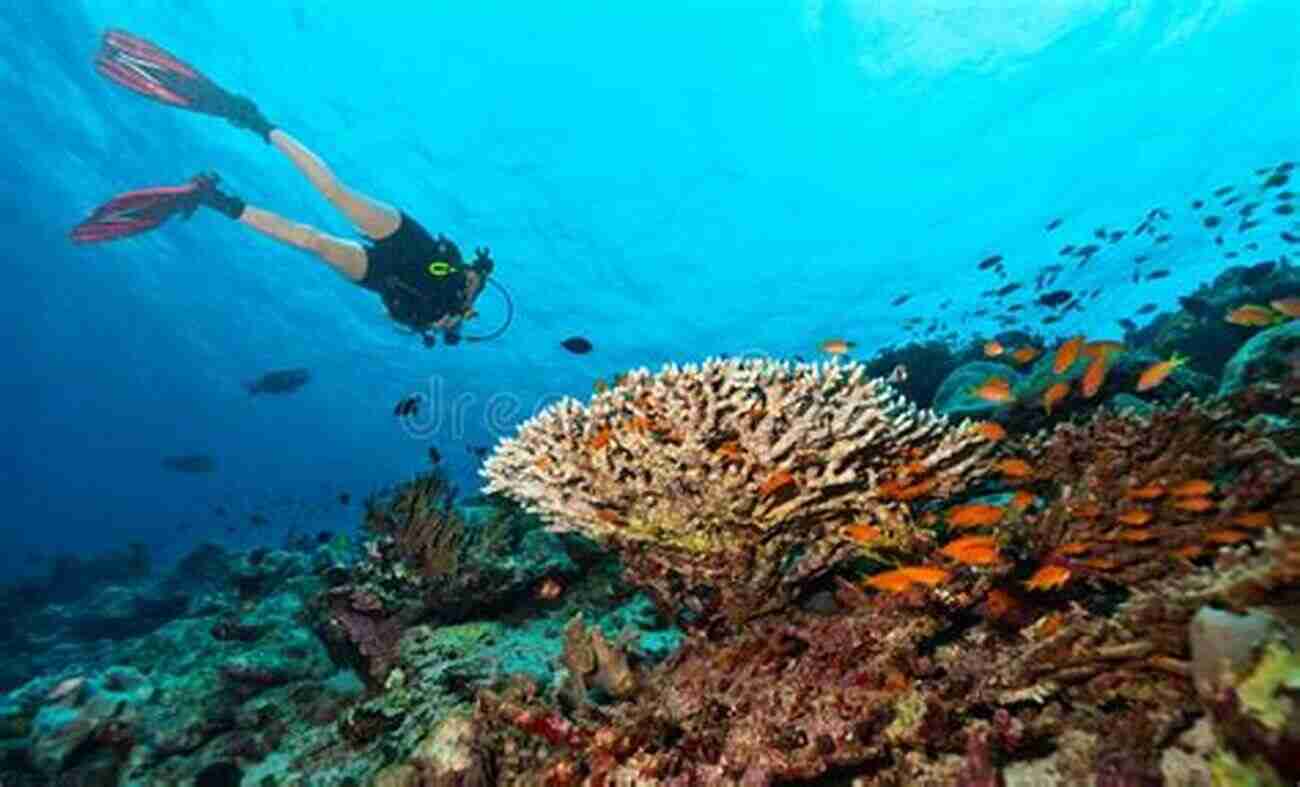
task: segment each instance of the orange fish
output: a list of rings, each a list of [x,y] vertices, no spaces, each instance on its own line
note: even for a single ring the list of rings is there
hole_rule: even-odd
[[[862,522],[846,526],[842,532],[851,539],[859,543],[866,544],[879,539],[881,535],[881,531],[876,527],[868,523]]]
[[[1005,590],[996,587],[986,597],[981,607],[982,612],[991,620],[1003,620],[1007,618],[1013,613],[1018,611],[1023,605]]]
[[[1292,297],[1274,300],[1270,301],[1270,306],[1279,313],[1289,318],[1295,318],[1300,317],[1300,297]]]
[[[1019,490],[1014,495],[1011,502],[1011,506],[1019,511],[1023,511],[1027,509],[1036,502],[1036,497],[1031,493],[1025,490]]]
[[[1227,545],[1239,543],[1250,538],[1248,534],[1235,530],[1226,529],[1222,530],[1216,530],[1206,533],[1205,540],[1210,543]]]
[[[1185,511],[1200,513],[1214,509],[1216,505],[1214,501],[1204,497],[1185,497],[1176,499],[1172,504],[1175,508]]]
[[[1108,370],[1107,359],[1104,355],[1095,358],[1088,366],[1082,379],[1081,386],[1081,394],[1086,399],[1092,398],[1102,387]]]
[[[741,454],[741,450],[737,441],[731,440],[723,443],[716,450],[716,454],[725,458],[732,459],[738,459]]]
[[[1071,576],[1071,572],[1062,566],[1054,565],[1048,565],[1037,570],[1025,583],[1026,587],[1030,589],[1045,590],[1063,586]]]
[[[611,431],[608,426],[604,426],[599,429],[594,437],[590,441],[590,447],[594,450],[599,450],[603,448],[609,443],[611,436]]]
[[[1145,486],[1129,489],[1124,495],[1131,500],[1153,500],[1162,497],[1166,491],[1162,485],[1153,483]]]
[[[796,485],[796,482],[792,474],[784,470],[778,470],[771,474],[768,479],[761,484],[758,491],[760,497],[767,497],[774,494],[783,489]]]
[[[1059,546],[1053,553],[1061,556],[1075,556],[1086,553],[1092,549],[1091,545],[1081,542],[1069,542]]]
[[[958,562],[969,565],[988,565],[996,562],[998,558],[998,545],[995,538],[984,536],[969,536],[954,540],[945,546],[940,552]]]
[[[1001,460],[996,463],[997,468],[1007,477],[1017,479],[1029,477],[1033,472],[1031,466],[1025,461],[1021,459],[1011,458]]]
[[[1190,545],[1177,549],[1172,553],[1177,557],[1188,559],[1192,559],[1204,554],[1204,548],[1197,545]]]
[[[1212,493],[1214,487],[1212,483],[1206,480],[1197,479],[1184,482],[1175,487],[1171,490],[1171,494],[1176,497],[1204,496]]]
[[[1058,374],[1063,374],[1073,365],[1079,355],[1085,340],[1084,336],[1077,336],[1062,343],[1057,352],[1053,364],[1053,373]]]
[[[1045,412],[1050,414],[1054,405],[1058,403],[1068,395],[1070,388],[1069,382],[1061,381],[1049,387],[1043,394],[1043,403]]]
[[[1140,376],[1137,385],[1137,391],[1144,392],[1152,389],[1163,383],[1174,370],[1186,364],[1187,358],[1175,353],[1169,360],[1158,362],[1149,366]]]
[[[1152,540],[1156,538],[1155,533],[1145,529],[1139,529],[1135,530],[1131,529],[1122,531],[1116,536],[1120,540],[1132,543],[1144,543]]]
[[[952,575],[947,570],[930,566],[913,566],[900,568],[874,575],[867,579],[866,583],[869,587],[888,592],[902,592],[917,584],[936,586],[946,581]]]
[[[1003,508],[990,505],[974,503],[956,506],[947,510],[946,519],[951,526],[958,528],[976,527],[996,524],[1001,520],[1005,512]]]
[[[1281,320],[1281,315],[1269,308],[1253,304],[1247,304],[1232,310],[1225,317],[1225,321],[1231,324],[1248,327],[1265,327],[1273,325]]]
[[[983,351],[985,356],[991,358],[999,357],[1004,353],[1005,349],[999,342],[992,340],[984,344]]]
[[[1040,353],[1040,349],[1030,346],[1023,346],[1012,352],[1011,357],[1019,364],[1024,365],[1034,360]]]
[[[1101,340],[1088,343],[1084,345],[1081,351],[1084,356],[1093,359],[1106,357],[1126,350],[1126,346],[1122,342],[1106,340]]]
[[[996,376],[992,376],[979,385],[971,389],[971,395],[988,402],[1002,404],[1011,402],[1014,398],[1008,381],[1004,378]]]
[[[909,485],[901,481],[896,480],[883,483],[880,489],[881,493],[884,498],[900,501],[909,501],[926,495],[935,485],[935,479],[925,479]]]
[[[621,519],[615,511],[601,508],[596,510],[597,517],[603,521],[610,524],[621,524]]]
[[[857,343],[839,338],[831,338],[820,343],[819,348],[822,352],[832,355],[842,355],[847,353],[855,347]]]
[[[1085,519],[1094,519],[1100,517],[1102,513],[1100,505],[1094,502],[1086,502],[1070,508],[1070,513],[1078,517]]]
[[[991,442],[998,442],[1007,436],[1006,429],[996,422],[988,421],[980,422],[975,425],[976,430],[987,440]]]
[[[1105,558],[1092,558],[1088,559],[1080,559],[1075,562],[1082,566],[1098,570],[1110,570],[1116,568],[1118,564],[1116,561]]]
[[[1232,524],[1251,529],[1259,529],[1272,527],[1274,522],[1272,514],[1266,511],[1259,511],[1257,512],[1246,512],[1235,515],[1229,520]]]
[[[1145,525],[1151,521],[1153,516],[1151,512],[1144,509],[1135,508],[1124,511],[1116,517],[1120,523],[1131,526],[1141,526]]]

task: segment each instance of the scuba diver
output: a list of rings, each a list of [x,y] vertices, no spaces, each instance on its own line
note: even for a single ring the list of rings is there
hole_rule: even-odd
[[[434,346],[437,330],[448,345],[460,342],[462,322],[475,315],[473,305],[486,286],[495,266],[487,248],[477,248],[473,262],[466,265],[456,244],[442,235],[434,236],[405,212],[345,186],[319,157],[293,137],[267,120],[252,100],[224,90],[188,64],[146,40],[120,30],[107,30],[94,65],[102,76],[141,95],[164,104],[225,119],[234,126],[251,131],[285,155],[310,183],[368,239],[368,243],[337,237],[253,205],[219,188],[220,178],[214,173],[200,174],[184,185],[138,189],[118,196],[96,209],[91,216],[73,229],[70,238],[79,243],[103,242],[152,230],[179,213],[187,219],[199,206],[209,208],[277,241],[313,254],[352,282],[379,294],[391,318],[420,335],[426,346]],[[500,335],[505,326],[488,337],[468,337],[478,341]]]

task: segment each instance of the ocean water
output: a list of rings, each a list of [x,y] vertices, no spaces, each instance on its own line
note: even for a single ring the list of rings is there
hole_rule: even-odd
[[[1170,241],[1155,248],[1146,269],[1168,268],[1169,278],[1131,285],[1133,239],[1106,248],[1083,270],[1068,262],[1056,286],[1101,294],[1050,327],[1036,306],[1018,314],[1047,337],[1117,335],[1116,322],[1150,301],[1165,308],[1225,266],[1186,202],[1294,155],[1300,108],[1300,6],[1280,0],[983,0],[630,3],[309,3],[298,0],[72,0],[9,3],[0,12],[0,74],[7,153],[0,160],[7,287],[2,290],[5,373],[0,572],[39,572],[56,552],[93,553],[143,541],[163,560],[208,539],[237,546],[280,543],[289,532],[355,529],[360,498],[426,468],[431,445],[465,494],[478,487],[476,447],[486,447],[555,396],[588,394],[595,380],[628,368],[742,353],[813,357],[828,336],[856,341],[860,357],[912,337],[905,320],[924,317],[955,342],[997,333],[1006,305],[979,296],[986,287],[1032,280],[1065,243],[1087,243],[1095,227],[1131,229],[1152,207],[1168,208]],[[67,230],[109,195],[214,170],[248,202],[346,237],[353,230],[273,148],[219,120],[157,106],[104,81],[90,66],[103,29],[124,27],[177,52],[231,90],[254,97],[264,112],[326,159],[346,184],[398,206],[467,249],[490,245],[516,313],[501,339],[431,349],[393,327],[377,298],[313,260],[207,211],[136,238],[88,247],[69,244]],[[294,395],[250,397],[243,384],[269,370],[309,368],[313,379]],[[177,473],[161,461],[180,453],[212,456],[213,472]],[[393,418],[394,403],[416,392],[429,398],[415,425]],[[506,318],[496,291],[487,293],[475,331]],[[574,356],[559,344],[574,334],[591,339],[593,352]],[[1003,254],[1005,279],[977,270],[978,261]],[[1280,253],[1275,232],[1248,261]]]

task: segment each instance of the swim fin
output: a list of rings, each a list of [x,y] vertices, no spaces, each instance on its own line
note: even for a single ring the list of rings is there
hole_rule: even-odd
[[[224,118],[235,126],[248,129],[269,141],[269,134],[274,128],[250,99],[230,93],[216,84],[192,66],[149,41],[122,30],[110,29],[105,32],[95,62],[96,69],[104,77],[138,94],[167,105]]]
[[[214,175],[198,175],[187,183],[179,186],[163,186],[130,191],[117,196],[95,209],[89,217],[74,227],[70,233],[71,240],[81,244],[109,241],[140,234],[154,229],[179,213],[186,219],[205,201],[205,192],[213,190],[218,178]]]

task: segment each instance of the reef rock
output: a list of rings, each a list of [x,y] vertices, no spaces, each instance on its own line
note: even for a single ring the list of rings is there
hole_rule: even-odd
[[[1241,347],[1226,364],[1218,394],[1222,397],[1230,396],[1252,385],[1262,382],[1280,383],[1296,377],[1300,368],[1300,327],[1300,321],[1291,321],[1258,333]]]

